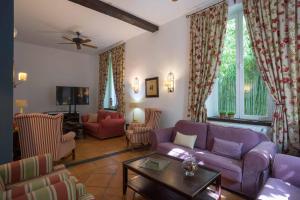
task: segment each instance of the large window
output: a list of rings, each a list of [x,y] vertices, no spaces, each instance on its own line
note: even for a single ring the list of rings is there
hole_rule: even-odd
[[[221,59],[222,63],[219,71],[217,85],[216,85],[213,93],[214,97],[218,99],[218,113],[223,112],[234,112],[236,118],[241,118],[264,119],[269,118],[273,104],[267,89],[263,81],[257,68],[255,58],[251,47],[249,35],[247,29],[245,20],[243,16],[242,7],[239,5],[231,9],[229,17]]]
[[[117,100],[114,85],[114,81],[112,65],[111,54],[109,57],[108,71],[106,89],[104,101],[104,108],[109,109],[115,109],[117,104]]]

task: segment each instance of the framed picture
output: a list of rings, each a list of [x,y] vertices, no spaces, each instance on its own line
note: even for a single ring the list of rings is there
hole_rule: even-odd
[[[145,88],[146,98],[159,97],[159,78],[157,77],[152,77],[154,78],[149,78],[145,79]]]

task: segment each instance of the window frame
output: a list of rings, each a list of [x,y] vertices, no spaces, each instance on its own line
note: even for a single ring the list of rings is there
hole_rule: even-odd
[[[244,38],[243,33],[244,29],[243,16],[244,18],[243,8],[242,4],[237,4],[230,7],[229,10],[228,20],[235,20],[236,37],[235,42],[236,40],[236,110],[235,117],[239,119],[260,120],[270,120],[272,117],[272,111],[274,108],[274,103],[269,93],[267,95],[267,110],[265,115],[245,115],[245,96],[244,87],[245,83],[244,74]],[[217,85],[217,88],[219,88],[219,81],[216,81]],[[219,113],[219,107],[218,110]]]

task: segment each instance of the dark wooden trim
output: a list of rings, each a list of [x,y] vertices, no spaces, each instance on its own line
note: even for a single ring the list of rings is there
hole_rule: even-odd
[[[146,98],[150,98],[159,97],[159,77],[152,77],[154,78],[149,78],[145,79],[145,94]],[[157,83],[156,87],[157,85],[157,94],[155,95],[149,95],[148,93],[147,86],[147,82],[149,81],[153,81],[151,80],[155,80]]]
[[[159,30],[158,26],[125,11],[111,5],[102,1],[98,0],[68,0],[70,1],[78,4],[91,9],[107,15],[116,18],[133,25],[148,31],[151,32],[155,32]]]
[[[1,29],[0,34],[0,96],[1,100],[0,107],[1,118],[0,123],[0,163],[5,163],[11,161],[13,158],[13,120],[13,40],[14,18],[14,1],[10,0],[0,0],[0,25]]]
[[[116,107],[115,109],[111,108],[110,108],[104,108],[105,111],[117,111]]]
[[[252,120],[248,119],[240,119],[236,118],[232,119],[225,118],[225,119],[217,117],[208,117],[208,121],[212,121],[227,122],[241,124],[257,125],[266,126],[271,126],[272,124],[272,122],[270,121]]]

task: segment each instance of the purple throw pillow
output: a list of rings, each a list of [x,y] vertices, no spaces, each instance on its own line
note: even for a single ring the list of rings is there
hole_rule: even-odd
[[[238,143],[226,140],[223,140],[218,138],[214,138],[214,144],[212,150],[213,153],[223,156],[229,157],[235,159],[241,159],[241,158],[243,143]]]

